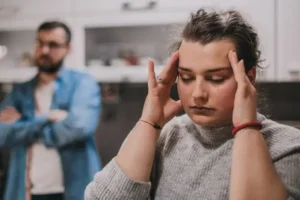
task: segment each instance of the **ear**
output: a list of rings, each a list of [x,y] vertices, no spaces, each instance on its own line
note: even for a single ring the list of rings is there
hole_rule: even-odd
[[[72,51],[72,46],[70,42],[67,46],[67,54],[70,54]]]
[[[247,76],[252,84],[253,86],[255,84],[256,80],[256,69],[257,68],[253,67],[247,72]]]

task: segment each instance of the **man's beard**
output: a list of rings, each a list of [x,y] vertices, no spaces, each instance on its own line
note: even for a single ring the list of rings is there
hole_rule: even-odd
[[[38,63],[38,61],[36,64],[38,68],[38,71],[41,72],[49,74],[54,74],[58,72],[61,68],[63,64],[64,59],[63,61],[63,59],[54,64],[43,65]]]

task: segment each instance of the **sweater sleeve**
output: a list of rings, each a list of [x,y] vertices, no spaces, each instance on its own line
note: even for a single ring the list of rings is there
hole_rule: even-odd
[[[153,170],[159,168],[158,163],[156,163],[156,159],[154,159],[153,167],[151,175],[151,182],[138,182],[131,179],[125,174],[117,164],[113,158],[102,170],[95,175],[94,179],[87,187],[85,191],[85,200],[130,200],[147,200],[152,199],[150,196],[150,191],[154,195],[157,182],[156,181],[156,170]],[[165,125],[161,133],[157,144],[155,157],[157,157],[161,152],[165,142],[167,138],[166,137],[174,128],[174,123],[175,119]]]
[[[126,199],[135,200],[148,200],[151,187],[150,182],[137,182],[132,180],[128,177],[122,171],[115,161],[114,159],[104,167],[102,171],[96,174],[93,181],[88,185],[85,191],[85,200],[122,200]]]
[[[300,199],[300,168],[299,170],[300,162],[300,152],[297,152],[284,157],[275,162],[274,164],[277,172],[281,178],[287,190],[289,196],[288,200],[295,200]]]

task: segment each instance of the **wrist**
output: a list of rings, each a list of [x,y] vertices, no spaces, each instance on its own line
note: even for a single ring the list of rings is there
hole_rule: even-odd
[[[261,141],[265,141],[264,140],[263,134],[259,130],[251,128],[245,128],[237,133],[234,138],[234,141],[238,143],[242,143],[244,145],[252,143],[257,144]]]
[[[252,134],[259,133],[260,135],[260,130],[252,127],[247,127],[243,129],[242,129],[236,133],[235,138],[238,137],[242,135]]]
[[[151,126],[158,131],[160,131],[162,128],[162,126],[157,123],[155,123],[150,120],[145,119],[141,118],[140,117],[139,122],[141,122],[147,124],[150,126]]]
[[[232,135],[235,136],[236,134],[241,132],[242,131],[246,131],[248,130],[249,132],[249,128],[251,130],[257,130],[259,131],[262,127],[262,126],[261,122],[255,121],[251,122],[249,122],[241,124],[235,127],[232,131]]]
[[[147,115],[140,115],[142,116],[138,119],[140,120],[144,120],[151,123],[152,124],[153,124],[157,125],[162,128],[165,124],[162,119],[158,119],[157,117],[153,117],[150,115],[151,116]]]

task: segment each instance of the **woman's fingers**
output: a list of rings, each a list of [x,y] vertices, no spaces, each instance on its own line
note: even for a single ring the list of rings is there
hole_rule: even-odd
[[[176,51],[170,58],[167,65],[163,68],[162,72],[160,73],[158,81],[163,84],[172,86],[175,81],[177,76],[177,72],[178,58],[178,51]]]
[[[237,53],[233,51],[230,51],[228,55],[229,60],[231,64],[234,74],[236,80],[238,84],[242,84],[246,82],[247,80],[247,76],[245,71],[244,60],[238,61]]]
[[[149,60],[148,63],[148,88],[149,90],[153,88],[157,85],[155,73],[154,68],[154,64],[152,60]]]
[[[170,98],[169,98],[164,109],[164,113],[165,113],[167,117],[168,115],[168,121],[169,119],[169,118],[173,118],[176,115],[183,109],[182,107],[181,100],[176,101]]]

